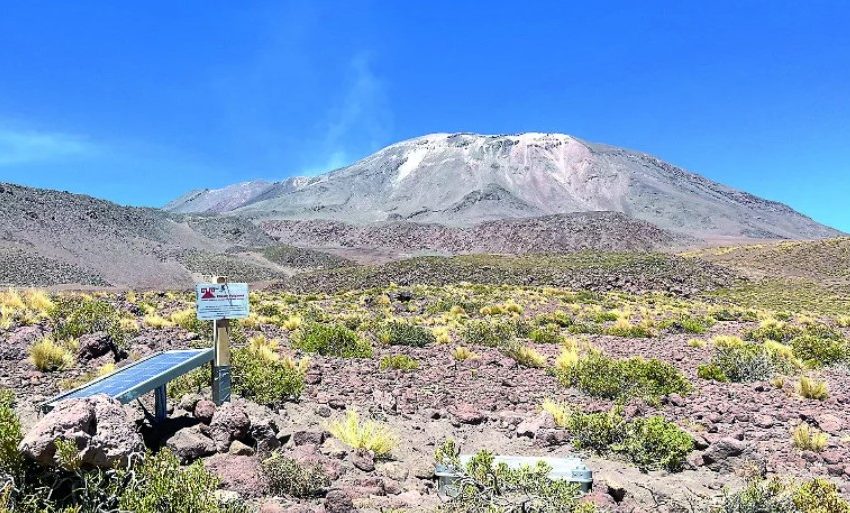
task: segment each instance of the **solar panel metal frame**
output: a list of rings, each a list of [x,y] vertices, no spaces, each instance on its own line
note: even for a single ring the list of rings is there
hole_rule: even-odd
[[[98,378],[72,390],[63,393],[42,404],[41,408],[45,412],[50,412],[60,401],[73,397],[89,397],[98,394],[79,395],[79,392],[111,379],[119,379],[123,376],[132,375],[133,371],[143,367],[145,363],[163,355],[184,354],[194,354],[189,357],[140,382],[134,383],[128,380],[128,385],[118,393],[111,396],[125,404],[151,391],[156,391],[159,404],[160,395],[164,396],[165,387],[168,382],[196,368],[213,361],[214,357],[214,348],[203,349],[171,350],[157,353],[133,363],[109,375]]]

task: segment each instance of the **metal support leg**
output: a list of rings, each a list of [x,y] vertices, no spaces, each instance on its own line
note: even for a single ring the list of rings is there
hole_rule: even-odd
[[[155,389],[155,418],[156,422],[161,422],[165,420],[167,415],[167,395],[166,384],[165,384]]]
[[[212,388],[213,402],[219,406],[225,402],[229,402],[231,397],[231,367],[229,366],[213,366],[213,384]]]

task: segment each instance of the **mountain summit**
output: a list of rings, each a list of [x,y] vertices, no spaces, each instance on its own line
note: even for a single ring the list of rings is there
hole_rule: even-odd
[[[393,144],[349,166],[315,177],[293,177],[277,183],[249,182],[214,190],[194,191],[168,204],[166,210],[183,213],[223,213],[273,219],[321,219],[363,223],[387,221],[407,221],[467,227],[487,221],[536,217],[575,212],[614,211],[668,230],[702,238],[781,238],[802,239],[830,237],[840,232],[818,223],[783,204],[738,191],[662,161],[647,154],[606,145],[589,143],[565,134],[526,133],[513,135],[433,134]]]

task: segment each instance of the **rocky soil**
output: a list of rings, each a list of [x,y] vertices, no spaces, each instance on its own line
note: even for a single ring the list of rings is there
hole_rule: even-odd
[[[494,347],[470,346],[478,357],[460,362],[451,356],[451,348],[462,341],[455,332],[449,345],[434,344],[421,348],[377,345],[374,357],[363,359],[345,359],[312,355],[302,398],[271,409],[242,400],[217,408],[209,400],[209,391],[173,398],[167,424],[141,430],[148,445],[169,447],[186,462],[198,459],[221,478],[224,493],[234,493],[267,512],[288,511],[340,512],[401,510],[425,511],[439,503],[433,476],[433,451],[446,438],[456,439],[467,453],[487,448],[502,454],[561,456],[576,454],[570,433],[556,426],[551,416],[539,411],[543,399],[554,399],[588,411],[606,411],[614,404],[561,385],[547,369],[523,367]],[[850,495],[850,423],[846,413],[850,404],[850,372],[846,366],[829,367],[817,373],[829,385],[830,397],[822,401],[802,398],[794,390],[791,378],[778,387],[768,382],[720,383],[697,378],[696,368],[710,358],[712,347],[695,347],[688,339],[708,340],[717,335],[742,335],[758,322],[720,322],[699,335],[663,330],[654,338],[642,339],[582,334],[580,338],[612,356],[657,358],[676,366],[696,387],[689,396],[665,395],[657,405],[634,399],[623,406],[627,418],[660,414],[690,432],[697,445],[682,472],[642,471],[627,461],[578,450],[594,471],[595,483],[590,499],[612,511],[702,511],[721,497],[724,488],[740,486],[747,474],[762,473],[797,479],[826,475]],[[81,362],[61,374],[36,371],[26,356],[29,345],[51,330],[49,324],[43,322],[0,332],[0,386],[14,390],[27,425],[37,422],[36,405],[56,392],[60,380],[79,375],[113,358],[109,354]],[[386,308],[398,316],[427,320],[439,316],[428,307],[436,300],[427,289],[387,289],[388,302],[372,302],[381,293],[357,293],[290,301],[301,308],[317,308],[342,319],[357,312],[377,313]],[[332,478],[331,490],[321,499],[297,499],[272,496],[259,461],[276,449],[300,462],[318,462]],[[352,450],[328,434],[328,424],[351,408],[389,426],[399,443],[387,461],[366,452]],[[130,353],[138,357],[160,350],[209,344],[197,334],[176,327],[163,329],[143,328],[130,342]],[[526,305],[525,318],[550,311],[561,303],[537,289],[494,288]],[[803,422],[830,435],[823,452],[801,451],[791,445],[791,430]],[[281,354],[302,356],[291,347],[291,334],[274,323],[260,322],[244,328],[246,336],[261,334],[281,340]],[[419,362],[417,371],[381,370],[379,362],[383,356],[405,354]],[[612,295],[609,302],[626,301],[619,309],[668,301],[671,308],[681,307],[680,300]],[[165,313],[184,307],[180,299],[156,294],[143,299]],[[559,345],[525,341],[552,363],[560,351]],[[92,442],[92,458],[99,457],[103,432],[94,431],[87,435]],[[108,298],[123,310],[134,311],[134,304],[121,297]],[[138,407],[125,407],[126,415],[139,422],[143,417]],[[113,410],[110,405],[87,405],[80,411]],[[275,304],[281,298],[267,294],[261,302]],[[470,300],[492,301],[492,297],[472,294]],[[49,447],[38,443],[37,428],[32,447]],[[691,309],[705,308],[697,303],[684,303]],[[456,289],[446,289],[449,298],[459,293]],[[80,351],[91,345],[82,339]],[[128,434],[125,443],[136,443]]]

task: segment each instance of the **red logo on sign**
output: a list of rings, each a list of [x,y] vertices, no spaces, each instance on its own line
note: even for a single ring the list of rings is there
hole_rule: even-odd
[[[215,299],[216,297],[214,293],[214,289],[212,288],[202,288],[201,290],[202,294],[201,298],[204,299]]]

